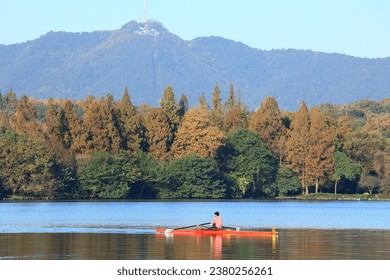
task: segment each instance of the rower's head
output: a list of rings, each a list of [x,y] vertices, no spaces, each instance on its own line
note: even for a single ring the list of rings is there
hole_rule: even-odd
[[[214,214],[214,215],[219,216],[219,212],[217,210]]]

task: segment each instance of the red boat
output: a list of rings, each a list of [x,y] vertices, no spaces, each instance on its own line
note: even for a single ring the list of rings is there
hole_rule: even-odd
[[[258,237],[270,237],[277,236],[278,234],[275,228],[270,231],[242,231],[238,229],[221,229],[199,228],[195,228],[191,229],[185,228],[173,229],[157,228],[156,231],[157,234],[180,235],[196,235],[213,236],[217,235],[228,236],[235,236]]]

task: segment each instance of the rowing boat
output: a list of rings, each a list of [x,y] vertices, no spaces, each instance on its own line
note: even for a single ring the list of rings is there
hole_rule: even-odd
[[[207,228],[181,229],[175,229],[157,228],[156,231],[157,234],[181,235],[196,235],[213,236],[217,235],[228,236],[235,236],[258,237],[270,237],[277,236],[278,232],[274,229],[271,231],[243,231],[235,229],[211,229]]]

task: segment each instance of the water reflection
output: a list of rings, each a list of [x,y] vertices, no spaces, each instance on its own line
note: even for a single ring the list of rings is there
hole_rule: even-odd
[[[112,260],[120,259],[137,260],[160,259],[178,260],[238,259],[242,260],[255,259],[301,259],[306,260],[315,259],[319,260],[346,259],[381,259],[390,260],[390,231],[377,230],[373,231],[351,230],[297,230],[281,230],[278,237],[258,238],[247,238],[231,236],[170,236],[150,234],[111,234],[49,233],[34,233],[0,234],[0,259],[29,259],[55,260],[70,259],[97,260],[101,259]]]

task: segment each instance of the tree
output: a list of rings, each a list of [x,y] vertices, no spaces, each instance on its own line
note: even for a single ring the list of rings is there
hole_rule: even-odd
[[[86,147],[88,152],[119,152],[122,142],[120,137],[118,120],[115,112],[112,95],[110,93],[105,100],[103,97],[98,101],[93,98],[88,98],[85,111],[83,125],[84,123],[84,130],[86,134]]]
[[[0,134],[4,134],[5,132],[11,128],[9,123],[9,119],[6,111],[0,111]]]
[[[326,176],[331,174],[334,169],[334,164],[333,153],[335,149],[333,141],[334,137],[332,131],[329,126],[325,122],[325,117],[316,106],[309,112],[310,117],[309,142],[309,154],[307,160],[307,174],[309,178],[315,183],[315,193],[318,193],[319,186],[320,182],[323,182]]]
[[[78,113],[74,103],[70,100],[66,100],[63,106],[64,118],[65,123],[68,127],[68,132],[67,136],[70,138],[66,139],[62,139],[66,148],[70,149],[73,155],[80,154],[85,152],[86,148],[86,140],[87,134],[84,130],[83,122]]]
[[[301,191],[300,181],[297,175],[288,168],[283,166],[280,166],[278,170],[276,178],[274,183],[273,184],[272,183],[275,194],[274,196],[278,195],[283,196],[289,196],[299,194]]]
[[[180,99],[179,102],[180,113],[180,117],[181,119],[184,115],[189,109],[189,103],[187,98],[186,95],[183,94]]]
[[[142,129],[141,120],[141,116],[137,112],[135,107],[131,102],[127,87],[126,86],[123,96],[121,100],[117,106],[119,126],[120,131],[123,141],[122,145],[124,149],[129,150],[135,152],[139,150],[141,145],[141,133]]]
[[[257,134],[244,129],[239,129],[228,134],[226,138],[226,144],[218,150],[218,160],[222,167],[221,169],[228,174],[235,184],[239,196],[244,197],[257,197],[265,195],[265,189],[270,187],[275,178],[277,169],[277,161],[273,155],[261,140]]]
[[[193,108],[188,111],[183,118],[181,125],[178,130],[175,141],[172,147],[172,154],[174,158],[180,158],[186,156],[186,155],[197,154],[203,157],[208,157],[212,158],[215,157],[217,149],[222,145],[222,140],[224,136],[223,132],[217,127],[212,124],[209,111],[204,106],[199,108]]]
[[[16,111],[10,119],[10,124],[12,129],[18,134],[27,136],[31,139],[40,141],[44,140],[42,126],[38,123],[36,118],[37,114],[33,104],[30,102],[26,96],[22,96],[22,98],[18,102],[16,107]]]
[[[333,157],[335,161],[335,165],[334,169],[333,178],[335,182],[334,188],[334,192],[336,195],[337,191],[337,187],[340,180],[345,179],[351,181],[358,181],[362,172],[362,168],[361,168],[360,164],[354,162],[344,153],[340,151],[336,151],[333,153]]]
[[[172,145],[175,138],[176,132],[180,122],[180,107],[177,103],[172,87],[167,87],[164,92],[163,96],[160,101],[160,107],[163,111],[166,114],[169,126],[168,143],[168,151],[170,150]]]
[[[53,103],[53,99],[49,99],[45,116],[45,132],[50,142],[55,142],[60,144],[64,148],[70,148],[70,131],[68,126],[65,120],[65,114],[63,109],[59,106]]]
[[[19,136],[13,132],[8,132],[0,138],[0,179],[4,189],[15,195],[27,196],[39,199],[52,199],[58,197],[58,189],[62,188],[66,179],[63,166],[56,155],[46,147],[44,143],[28,139],[24,136]]]
[[[152,108],[145,113],[143,121],[144,121],[144,126],[146,130],[145,134],[147,149],[151,155],[153,155],[156,159],[160,161],[164,159],[168,156],[169,144],[169,139],[171,130],[167,116],[161,108]]]
[[[201,157],[197,155],[188,155],[178,159],[173,160],[168,169],[169,183],[166,188],[161,190],[160,195],[161,198],[224,198],[226,194],[226,186],[222,176],[215,160],[208,158]]]
[[[213,92],[212,97],[213,95],[212,102],[211,119],[212,125],[222,129],[223,125],[223,115],[224,115],[222,106],[221,93],[218,85],[216,85]]]
[[[1,96],[0,109],[6,112],[8,117],[15,113],[18,101],[17,97],[15,93],[11,88],[5,95]]]
[[[282,161],[284,152],[284,144],[282,142],[286,133],[286,130],[282,120],[282,114],[279,109],[278,104],[274,97],[267,97],[256,111],[251,117],[249,124],[249,129],[257,133],[271,151]]]
[[[363,173],[367,175],[373,173],[380,175],[384,171],[381,171],[384,163],[382,162],[385,160],[386,142],[383,136],[380,132],[376,131],[368,132],[361,129],[355,130],[357,131],[352,132],[350,138],[345,141],[344,150],[346,154],[361,165],[363,169]]]
[[[372,195],[375,189],[379,188],[380,184],[380,180],[377,176],[369,175],[364,175],[360,178],[359,182],[359,186],[364,189],[368,190],[369,194]]]
[[[286,160],[287,166],[295,172],[298,173],[301,181],[302,192],[308,195],[309,191],[309,186],[308,167],[307,163],[309,155],[309,138],[310,122],[309,113],[306,105],[303,101],[301,105],[294,118],[295,119],[291,122],[291,126],[287,133],[288,134],[288,138],[286,142]]]
[[[105,153],[98,152],[93,155],[92,159],[80,176],[81,189],[88,198],[109,199],[113,199],[126,198],[133,185],[140,177],[140,171],[136,164],[135,159],[127,154],[121,154],[116,156]]]

